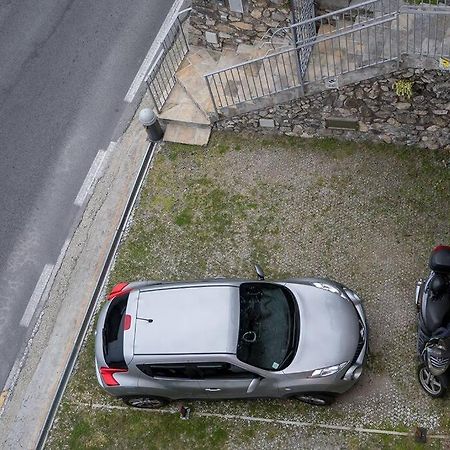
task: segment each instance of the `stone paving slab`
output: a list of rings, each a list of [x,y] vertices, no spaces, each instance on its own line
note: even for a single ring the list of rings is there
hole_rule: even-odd
[[[170,123],[166,128],[163,140],[166,142],[170,142],[202,146],[207,145],[208,143],[211,132],[211,127],[194,127],[189,125],[185,125],[176,123]]]

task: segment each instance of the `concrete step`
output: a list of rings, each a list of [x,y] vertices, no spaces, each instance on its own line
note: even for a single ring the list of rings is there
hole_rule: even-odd
[[[211,128],[202,126],[185,125],[177,123],[169,123],[166,128],[163,140],[166,142],[170,142],[186,144],[193,145],[204,146],[208,143],[211,132]]]

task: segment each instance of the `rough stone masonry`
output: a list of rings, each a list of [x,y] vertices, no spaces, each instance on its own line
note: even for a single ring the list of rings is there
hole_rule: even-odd
[[[235,48],[240,44],[257,44],[268,32],[270,35],[270,29],[276,30],[290,25],[292,21],[292,10],[290,0],[192,0],[192,10],[190,20],[189,38],[192,45],[206,46],[215,49],[220,49],[224,47]],[[349,6],[350,0],[319,0],[314,3],[319,14]],[[310,13],[306,12],[308,18]]]
[[[287,103],[219,121],[216,125],[218,129],[237,130],[251,129],[264,133],[280,133],[292,136],[307,137],[334,136],[354,140],[368,140],[412,145],[430,149],[450,148],[450,79],[448,73],[437,70],[410,69],[400,71],[359,82],[339,89],[327,90],[315,95],[302,97]],[[412,97],[408,99],[397,95],[394,86],[397,80],[408,80],[412,82]],[[331,118],[355,125],[356,130],[338,129],[327,127]]]
[[[269,28],[281,28],[289,25],[291,21],[291,12],[288,0],[263,0],[227,1],[218,0],[214,1],[208,0],[193,0],[190,21],[189,37],[191,45],[199,45],[217,49],[224,47],[235,48],[241,43],[252,44],[263,37]]]

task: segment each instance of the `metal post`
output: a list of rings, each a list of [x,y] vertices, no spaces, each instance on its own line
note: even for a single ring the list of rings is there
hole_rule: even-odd
[[[151,81],[150,83],[148,79],[147,82],[147,84],[148,90],[155,106],[158,112],[160,113],[161,111],[155,97],[151,87]]]
[[[210,96],[212,100],[213,105],[217,118],[218,116],[218,111],[214,97],[212,91],[209,81],[207,74],[206,76],[205,74],[204,78],[207,84],[208,90],[210,94]]]
[[[401,54],[400,47],[400,23],[399,19],[400,13],[400,2],[401,1],[397,0],[397,8],[396,17],[397,37],[397,70],[399,69],[400,65],[400,55]]]
[[[145,108],[140,111],[139,116],[139,120],[146,130],[148,137],[148,141],[155,142],[161,140],[164,134],[156,115],[150,108]]]

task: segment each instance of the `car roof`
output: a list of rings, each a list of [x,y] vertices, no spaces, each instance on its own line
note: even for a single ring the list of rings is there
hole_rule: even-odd
[[[140,291],[138,296],[135,322],[134,355],[229,353],[236,353],[239,322],[239,285],[229,283],[220,285],[204,285],[166,286]]]

